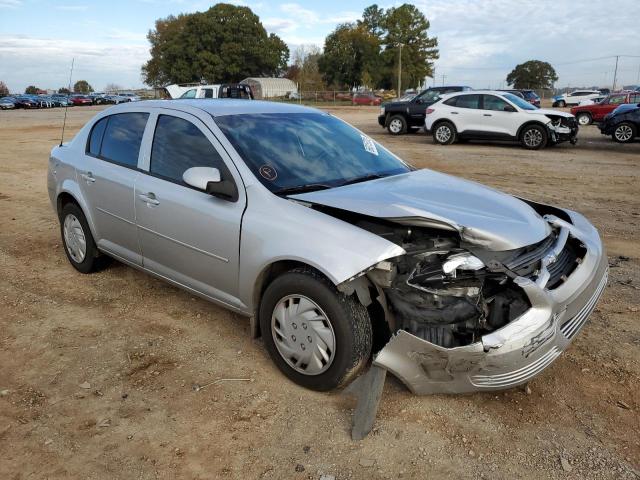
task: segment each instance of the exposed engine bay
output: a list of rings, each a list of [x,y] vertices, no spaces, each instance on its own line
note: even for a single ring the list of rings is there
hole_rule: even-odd
[[[560,234],[557,229],[538,244],[511,251],[494,252],[463,242],[456,231],[447,231],[431,228],[406,226],[383,220],[337,211],[332,208],[330,213],[401,246],[408,253],[380,263],[373,267],[362,276],[342,287],[349,293],[355,291],[365,304],[380,302],[391,334],[403,330],[441,347],[450,348],[468,345],[478,341],[482,336],[501,328],[527,311],[531,305],[525,293],[514,281],[519,275],[534,279],[540,276],[540,263]],[[584,251],[579,242],[569,239],[555,261],[545,283],[551,288],[560,285],[578,264]]]
[[[550,136],[551,141],[554,143],[559,143],[564,141],[568,141],[572,144],[577,143],[577,135],[579,127],[578,128],[577,120],[573,117],[566,117],[558,115],[545,115],[552,121],[547,126]]]

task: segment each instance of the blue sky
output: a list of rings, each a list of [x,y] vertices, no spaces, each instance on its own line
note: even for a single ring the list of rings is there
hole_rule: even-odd
[[[517,63],[533,58],[550,61],[560,75],[559,86],[611,86],[615,61],[611,55],[640,55],[640,39],[637,34],[638,0],[585,0],[578,2],[567,0],[420,0],[413,3],[425,13],[431,22],[430,34],[438,37],[441,57],[436,63],[436,83],[448,83],[465,84],[478,88],[500,88],[507,74]],[[98,91],[108,83],[115,83],[126,88],[141,87],[140,67],[148,58],[147,32],[158,18],[172,14],[205,10],[215,2],[176,0],[113,0],[108,2],[84,0],[0,0],[0,77],[12,91],[22,91],[29,83],[44,88],[59,88],[67,83],[71,58],[76,57],[75,79],[86,78]],[[300,45],[323,45],[324,38],[338,23],[355,20],[372,1],[296,1],[237,0],[228,3],[247,5],[260,17],[267,30],[281,36],[293,50]],[[618,85],[637,83],[640,72],[640,58],[621,57],[618,71]],[[379,5],[384,8],[402,3],[380,1]]]

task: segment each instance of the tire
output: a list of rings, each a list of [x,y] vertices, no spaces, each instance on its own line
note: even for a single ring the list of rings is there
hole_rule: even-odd
[[[562,100],[557,102],[557,106],[560,108],[565,108],[567,104],[566,105],[566,101]]]
[[[533,124],[524,127],[520,134],[520,142],[523,148],[531,150],[536,150],[546,147],[548,140],[548,135],[545,127],[537,124]]]
[[[265,346],[276,366],[292,381],[306,388],[318,391],[328,391],[348,384],[366,363],[371,353],[372,343],[372,326],[367,310],[354,296],[347,296],[339,292],[331,282],[315,271],[308,269],[294,269],[276,278],[267,288],[260,303],[259,320]],[[304,311],[297,314],[300,305],[304,305]],[[312,316],[316,318],[313,323],[309,320]]]
[[[579,113],[576,117],[577,120],[580,126],[586,126],[591,124],[592,122],[592,118],[590,114],[586,112],[582,112],[584,113]]]
[[[387,123],[387,128],[390,134],[395,135],[405,134],[407,131],[407,123],[405,118],[401,115],[393,115]]]
[[[435,127],[432,131],[433,140],[437,143],[443,145],[450,145],[456,141],[457,133],[455,127],[451,122],[447,121],[442,121],[444,122],[437,123]]]
[[[616,126],[612,134],[612,139],[619,143],[628,143],[632,142],[637,135],[637,131],[635,125],[629,122],[623,122]]]
[[[94,240],[84,214],[79,206],[74,203],[67,203],[63,208],[60,214],[60,224],[62,241],[67,258],[73,267],[80,272],[87,274],[96,271],[103,265],[102,260],[106,257],[101,257]],[[84,241],[84,254],[81,247]]]

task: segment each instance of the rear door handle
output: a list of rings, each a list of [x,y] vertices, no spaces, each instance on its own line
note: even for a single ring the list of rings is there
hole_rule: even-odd
[[[449,112],[452,114],[456,114],[457,116],[458,112]]]
[[[149,205],[159,205],[160,202],[156,198],[154,193],[150,192],[149,193],[143,194],[138,194],[138,196],[141,200]]]
[[[487,117],[491,117],[493,115],[491,114],[483,114],[483,116]]]
[[[97,180],[93,177],[92,172],[88,171],[89,172],[82,173],[81,176],[87,183],[93,183]]]

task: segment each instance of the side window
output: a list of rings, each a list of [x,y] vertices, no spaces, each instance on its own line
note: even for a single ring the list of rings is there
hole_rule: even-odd
[[[150,169],[151,174],[173,182],[185,185],[182,178],[184,172],[191,167],[214,167],[220,169],[223,176],[227,170],[222,159],[215,148],[202,132],[192,123],[181,118],[165,115],[159,115],[156,127],[151,154]]]
[[[457,97],[456,107],[461,108],[478,109],[479,105],[480,95],[478,94],[469,94],[467,95],[461,95]]]
[[[636,94],[634,94],[630,95],[630,103],[640,103],[640,93]]]
[[[107,160],[132,168],[137,168],[138,157],[142,138],[149,113],[125,113],[112,115],[108,117],[108,122],[105,129],[100,152],[100,157]]]
[[[104,133],[109,117],[105,117],[96,123],[92,128],[87,146],[86,152],[91,155],[97,157],[99,156]]]
[[[196,89],[191,89],[186,92],[179,98],[184,99],[188,99],[195,98],[196,96]]]
[[[508,106],[508,103],[502,99],[494,95],[484,95],[484,110],[500,111],[504,111],[505,107]]]
[[[611,104],[615,104],[616,105],[624,103],[626,98],[624,95],[619,95],[615,96],[611,96],[609,100],[610,105]]]
[[[450,106],[456,106],[457,100],[460,97],[453,97],[444,101],[443,104]]]
[[[204,98],[213,98],[213,89],[204,89]]]

